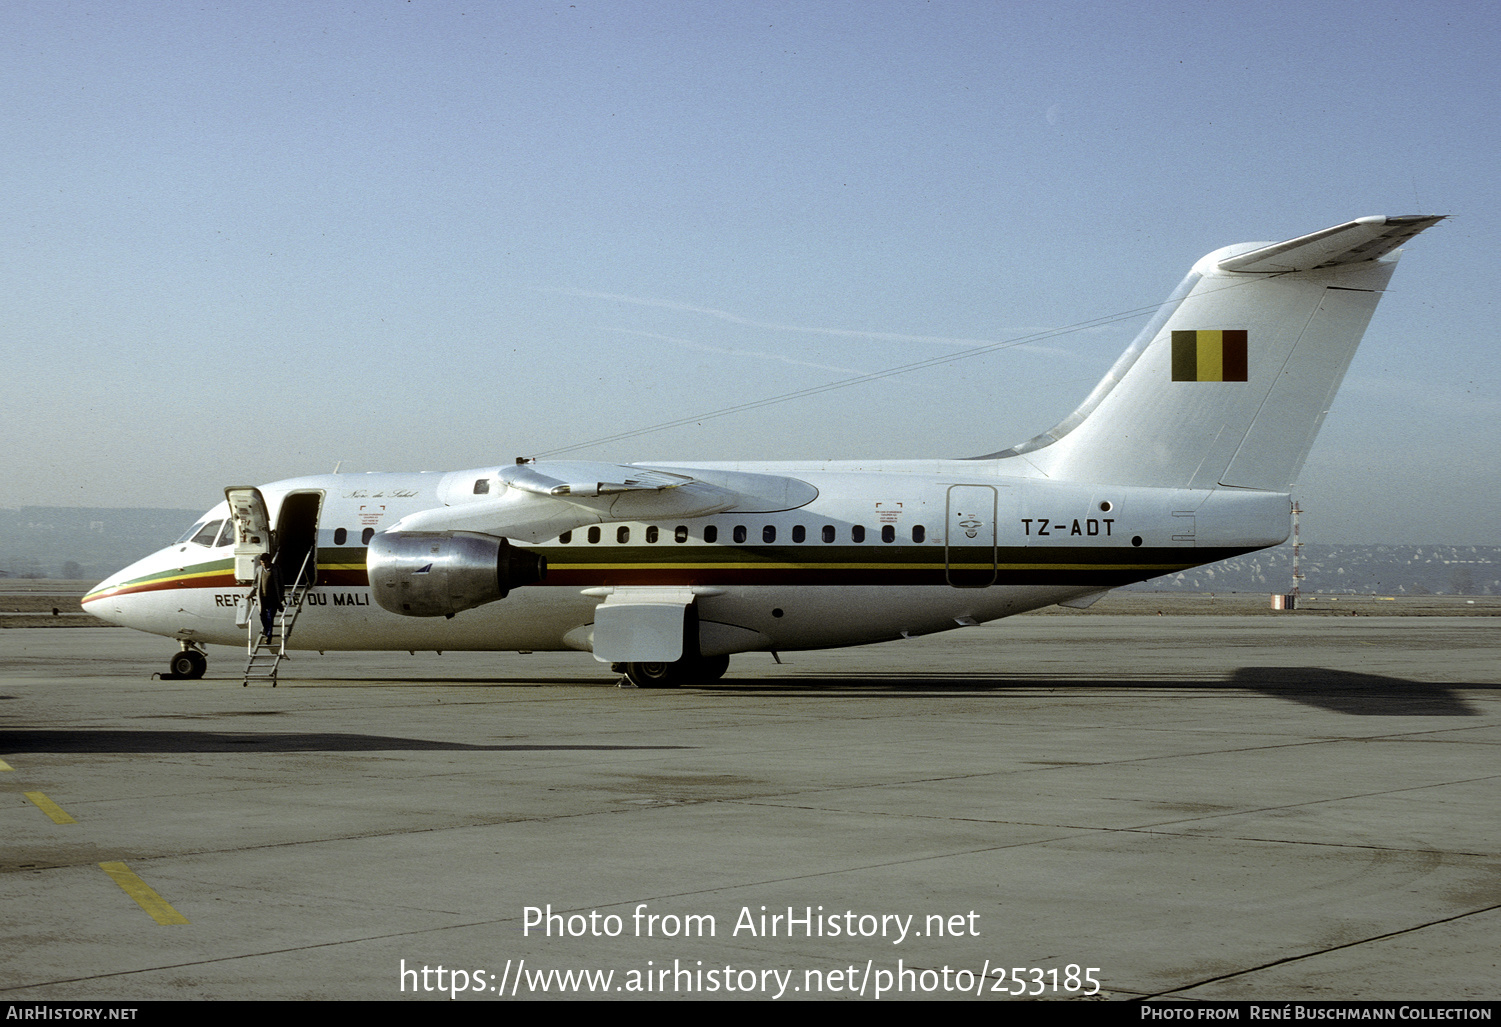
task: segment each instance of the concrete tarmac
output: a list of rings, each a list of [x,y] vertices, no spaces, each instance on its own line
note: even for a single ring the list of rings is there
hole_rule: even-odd
[[[585,654],[296,654],[277,689],[240,687],[243,652],[213,647],[204,681],[157,681],[174,644],[120,629],[0,631],[0,995],[0,999],[433,999],[475,1001],[591,993],[598,997],[953,997],[1074,999],[1167,996],[1189,999],[1501,999],[1501,817],[1496,808],[1501,766],[1501,626],[1494,618],[1026,617],[912,641],[838,652],[739,656],[713,688],[627,691]]]

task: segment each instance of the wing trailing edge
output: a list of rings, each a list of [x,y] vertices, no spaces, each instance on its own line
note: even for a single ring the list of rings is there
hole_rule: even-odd
[[[497,475],[508,487],[544,496],[590,498],[634,492],[659,492],[689,485],[695,480],[692,476],[618,465],[565,461],[544,466],[553,473],[544,473],[533,464],[521,464],[501,470]]]

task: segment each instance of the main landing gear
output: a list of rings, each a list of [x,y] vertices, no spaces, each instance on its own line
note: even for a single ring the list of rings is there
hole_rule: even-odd
[[[635,662],[612,665],[612,669],[621,669],[631,683],[640,688],[667,688],[704,684],[722,677],[727,670],[729,659],[728,655],[712,657],[685,658],[669,663]]]
[[[202,678],[207,668],[206,654],[193,643],[181,642],[182,650],[173,656],[169,663],[169,677],[177,679],[187,679],[194,680]]]

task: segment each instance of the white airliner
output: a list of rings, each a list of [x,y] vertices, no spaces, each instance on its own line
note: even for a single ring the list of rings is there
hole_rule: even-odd
[[[1376,215],[1283,242],[1230,245],[1202,258],[1080,407],[1052,429],[1012,448],[968,459],[621,465],[574,461],[529,461],[443,473],[331,474],[226,489],[226,498],[172,545],[118,572],[85,596],[84,608],[103,619],[178,640],[171,673],[198,678],[205,670],[204,643],[258,647],[259,622],[242,604],[259,553],[272,553],[288,589],[288,610],[274,634],[270,679],[283,650],[580,650],[621,669],[640,687],[717,679],[734,653],[842,647],[928,634],[1058,604],[1085,606],[1115,587],[1279,544],[1289,535],[1291,488],[1406,242],[1443,217]]]

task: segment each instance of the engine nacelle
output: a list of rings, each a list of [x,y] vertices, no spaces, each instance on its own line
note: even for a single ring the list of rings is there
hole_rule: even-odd
[[[376,534],[371,540],[366,555],[367,574],[376,603],[390,612],[415,617],[450,616],[506,597],[512,589],[541,580],[546,574],[546,560],[540,554],[514,546],[505,538],[476,532],[447,531],[443,532],[400,532]]]

